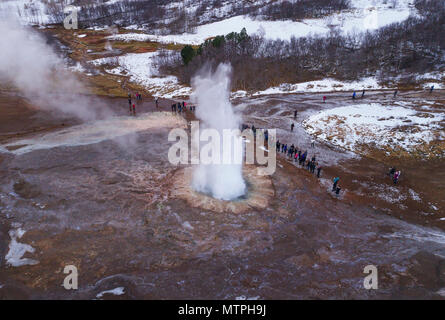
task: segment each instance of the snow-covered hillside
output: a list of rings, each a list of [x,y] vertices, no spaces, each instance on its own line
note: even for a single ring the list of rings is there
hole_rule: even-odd
[[[132,24],[133,20],[115,21],[127,30],[113,28],[114,32],[104,35],[109,41],[154,41],[162,43],[192,44],[197,45],[212,37],[241,31],[245,27],[248,34],[259,33],[266,39],[277,39],[286,40],[313,35],[323,36],[335,31],[341,34],[346,34],[378,29],[396,22],[402,22],[410,17],[419,15],[413,0],[350,0],[350,8],[317,18],[302,19],[298,21],[290,20],[273,20],[272,15],[252,15],[252,9],[265,14],[269,11],[262,9],[282,1],[264,0],[243,2],[232,0],[218,1],[202,0],[165,1],[162,6],[163,10],[156,19],[154,26],[151,15],[148,23]],[[321,92],[383,89],[383,84],[378,82],[376,75],[378,70],[372,70],[366,74],[338,77],[350,81],[339,81],[335,79],[338,68],[333,72],[326,72],[322,75],[300,79],[284,78],[274,79],[254,88],[238,87],[237,96],[308,92]],[[176,73],[163,70],[168,73],[177,75],[160,75],[153,64],[157,55],[154,51],[147,53],[129,53],[114,59],[115,66],[104,71],[111,74],[127,75],[131,81],[141,84],[151,92],[159,96],[170,97],[186,95],[191,91],[188,83]],[[50,14],[63,1],[55,0],[5,0],[0,3],[0,16],[16,15],[23,23],[49,24],[60,18]],[[113,10],[135,9],[131,3],[148,3],[152,0],[122,0],[94,1],[82,1],[87,5],[89,12],[96,10],[99,16],[104,13],[96,6],[116,6]],[[423,76],[416,74],[418,83],[426,88],[434,85],[436,89],[442,88],[443,72],[438,72],[432,77],[430,73]],[[173,33],[174,23],[179,17],[196,26],[187,28],[188,32]],[[301,68],[309,68],[316,73],[319,65],[326,61],[311,62],[309,57],[304,57],[306,65]],[[390,83],[386,83],[385,88],[393,88],[398,81],[394,76],[405,75],[399,72],[395,74],[387,75],[385,79],[396,79]],[[96,26],[85,29],[101,30],[106,27],[105,22],[99,19]],[[88,40],[87,30],[78,34],[79,40]],[[74,70],[81,71],[80,64],[76,64]],[[110,62],[103,60],[96,60],[96,64]],[[439,65],[426,71],[442,69]],[[136,15],[145,16],[136,10]],[[354,58],[358,61],[367,57]],[[346,65],[343,60],[339,65]]]
[[[105,72],[116,75],[127,76],[129,77],[130,81],[143,85],[151,94],[164,98],[172,98],[182,96],[187,96],[191,94],[191,88],[179,84],[178,79],[174,76],[161,76],[158,71],[154,62],[154,58],[158,55],[158,52],[146,52],[148,53],[132,54],[128,54],[113,58],[104,58],[93,60],[90,63],[96,66],[100,66],[106,64],[115,64],[115,67],[109,69],[105,69]]]
[[[377,29],[392,23],[404,21],[411,15],[417,14],[411,0],[399,0],[395,1],[381,0],[352,0],[350,9],[318,19],[305,19],[301,21],[273,21],[260,16],[255,19],[246,14],[240,15],[241,9],[255,6],[258,7],[265,6],[273,1],[265,0],[239,3],[239,1],[229,0],[224,1],[216,8],[203,6],[202,0],[187,0],[179,2],[172,2],[166,1],[164,15],[158,18],[159,29],[148,31],[146,39],[151,39],[163,42],[170,42],[198,44],[210,37],[229,33],[233,31],[239,32],[244,26],[249,34],[259,32],[264,34],[265,38],[289,40],[292,36],[299,37],[314,34],[326,34],[336,29],[343,33],[358,32]],[[51,16],[48,12],[57,12],[57,9],[64,10],[59,1],[52,0],[5,0],[0,3],[0,16],[16,16],[22,23],[45,24],[59,22],[61,16]],[[171,35],[162,25],[176,18],[180,13],[184,13],[184,19],[192,21],[196,25],[195,32]],[[125,0],[109,0],[104,5],[110,5],[122,2]],[[99,1],[91,1],[90,6],[99,5]],[[130,23],[127,21],[116,21],[117,24]]]
[[[417,15],[415,8],[411,5],[411,1],[405,0],[399,1],[396,6],[392,6],[389,1],[381,0],[359,0],[357,1],[352,1],[353,9],[338,13],[319,19],[307,19],[300,21],[293,21],[289,20],[279,21],[274,21],[258,19],[254,19],[246,15],[239,15],[208,24],[203,24],[196,28],[196,32],[173,35],[158,35],[149,33],[144,37],[138,38],[141,40],[153,40],[165,43],[200,44],[206,39],[214,36],[227,34],[231,32],[239,32],[242,28],[246,28],[247,34],[260,33],[267,39],[274,39],[289,40],[293,37],[302,37],[312,35],[325,35],[333,31],[338,31],[344,34],[355,32],[364,32],[368,30],[375,30],[393,23],[401,22],[405,20],[411,15]],[[119,36],[114,39],[125,39],[125,36]]]
[[[30,24],[45,24],[52,23],[53,21],[50,15],[47,14],[47,6],[44,1],[30,0],[4,0],[0,2],[0,19],[13,18],[17,18],[20,22]]]

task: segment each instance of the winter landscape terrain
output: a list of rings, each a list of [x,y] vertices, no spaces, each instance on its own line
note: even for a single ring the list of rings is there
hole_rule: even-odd
[[[0,2],[0,163],[0,299],[426,299],[445,298],[445,33],[445,3],[432,0],[260,0],[256,1],[212,0],[161,1],[153,0],[63,1],[53,0],[5,0]],[[169,163],[170,130],[181,128],[189,131],[192,121],[208,122],[208,114],[215,114],[214,123],[219,124],[232,117],[235,124],[277,131],[272,149],[278,140],[276,172],[266,178],[255,174],[258,163],[246,165],[241,172],[248,190],[242,197],[227,201],[193,188],[192,165]],[[206,73],[218,74],[220,64],[230,65],[230,77],[215,77],[215,89],[230,81],[229,88],[221,94],[205,89]],[[379,290],[363,289],[363,268],[369,264],[379,267]],[[281,148],[284,144],[316,158],[314,174]],[[75,265],[80,273],[79,290],[66,290],[62,285],[66,265]],[[78,29],[66,29],[63,21],[74,9],[77,13]],[[189,106],[181,112],[171,105],[182,102]],[[393,180],[390,168],[400,171],[399,180]],[[340,177],[337,194],[332,188],[335,177]],[[271,155],[270,144],[260,149]]]

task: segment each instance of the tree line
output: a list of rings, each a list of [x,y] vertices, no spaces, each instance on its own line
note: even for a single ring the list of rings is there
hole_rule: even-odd
[[[176,75],[182,83],[190,84],[191,77],[205,64],[215,67],[221,62],[230,62],[234,69],[232,84],[236,90],[260,90],[283,83],[294,83],[331,77],[341,80],[355,80],[362,77],[375,76],[382,81],[388,81],[395,77],[403,76],[407,83],[414,82],[414,73],[424,73],[437,70],[445,65],[445,36],[445,2],[430,0],[415,0],[415,5],[421,15],[409,18],[403,22],[390,25],[372,32],[344,35],[334,31],[323,37],[311,37],[293,38],[289,41],[277,40],[267,40],[257,34],[249,35],[244,31],[210,39],[197,47],[185,46],[180,53],[165,53],[160,55],[158,61],[161,71]]]

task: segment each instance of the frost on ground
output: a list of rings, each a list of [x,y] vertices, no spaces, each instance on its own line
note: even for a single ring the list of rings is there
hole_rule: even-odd
[[[36,252],[34,248],[27,244],[20,243],[16,240],[19,239],[24,235],[25,231],[21,228],[17,228],[17,229],[9,231],[9,236],[11,237],[11,241],[9,245],[9,250],[5,257],[7,264],[12,266],[17,267],[25,265],[35,265],[39,261],[27,258],[22,258],[27,252],[32,253]]]
[[[177,78],[174,76],[162,76],[160,75],[154,62],[158,52],[148,52],[146,53],[133,53],[111,58],[103,58],[90,61],[93,64],[97,66],[110,64],[117,65],[116,67],[109,69],[105,69],[106,72],[117,75],[128,76],[130,80],[143,86],[153,95],[164,98],[172,98],[176,97],[187,96],[191,94],[191,88],[180,85]]]
[[[420,111],[408,107],[396,106],[385,106],[375,103],[370,104],[361,104],[342,107],[322,111],[310,117],[303,122],[304,128],[311,134],[319,139],[355,152],[361,152],[366,151],[368,147],[383,149],[388,151],[401,150],[408,152],[414,151],[434,141],[445,141],[444,126],[444,115],[439,113]],[[434,154],[431,156],[443,156],[445,152],[439,150],[440,154]]]

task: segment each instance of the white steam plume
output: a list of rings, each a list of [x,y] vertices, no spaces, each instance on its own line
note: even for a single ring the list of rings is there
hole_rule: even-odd
[[[73,115],[83,120],[91,120],[109,113],[108,109],[99,102],[83,95],[86,91],[77,78],[66,69],[63,61],[46,42],[44,38],[29,27],[23,26],[14,21],[0,21],[0,81],[12,82],[25,96],[34,105],[42,109],[50,111],[58,111]]]
[[[238,115],[234,113],[230,100],[230,84],[231,66],[228,64],[220,64],[213,74],[209,68],[205,71],[200,73],[192,79],[192,84],[194,91],[193,98],[197,104],[196,115],[201,121],[200,127],[205,128],[216,129],[223,138],[223,129],[238,129],[242,119]],[[195,169],[193,177],[192,186],[197,191],[211,194],[214,198],[225,200],[230,200],[235,199],[245,194],[246,190],[246,186],[242,174],[242,164],[240,160],[239,164],[232,162],[229,164],[201,164]],[[221,159],[228,153],[234,151],[224,147],[221,141]]]

